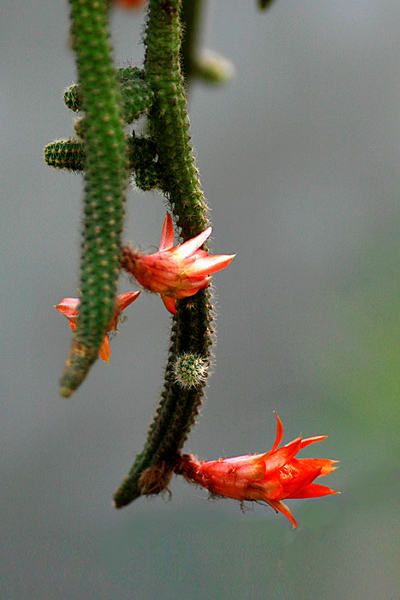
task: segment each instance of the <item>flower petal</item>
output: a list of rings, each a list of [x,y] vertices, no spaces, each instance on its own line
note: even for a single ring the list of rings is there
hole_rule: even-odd
[[[317,436],[309,438],[303,439],[302,438],[301,448],[303,448],[311,444],[316,442],[321,441],[327,438],[329,436],[324,435],[322,436]]]
[[[110,350],[109,339],[107,335],[106,335],[104,339],[101,347],[99,351],[99,355],[102,359],[104,361],[108,364],[109,364],[110,354]]]
[[[171,296],[161,295],[161,298],[166,308],[171,314],[175,314],[177,313],[176,304],[175,298],[169,297]]]
[[[212,277],[204,277],[204,278],[192,280],[193,279],[186,278],[183,280],[181,289],[178,287],[172,290],[173,297],[180,299],[187,297],[193,296],[195,294],[201,289],[207,286]]]
[[[279,501],[271,500],[266,499],[265,501],[278,513],[278,511],[280,512],[289,519],[292,523],[294,529],[298,526],[290,510],[284,503]]]
[[[196,259],[194,263],[187,268],[185,268],[185,272],[188,276],[192,275],[198,277],[210,275],[218,271],[223,269],[228,266],[236,255],[213,255],[211,256],[207,255]]]
[[[285,466],[279,474],[283,487],[283,491],[280,499],[292,498],[296,497],[314,481],[320,474],[320,469],[302,467],[297,460],[293,459],[289,464]]]
[[[274,443],[270,451],[271,453],[274,452],[279,445],[282,439],[283,435],[283,425],[277,413],[275,411],[274,415],[275,414],[277,421],[277,429],[276,438]]]
[[[304,463],[308,466],[315,468],[320,469],[319,477],[324,476],[330,473],[339,467],[333,465],[337,464],[338,461],[326,459],[299,459],[299,462],[303,464]]]
[[[268,452],[264,454],[265,462],[265,476],[283,467],[287,463],[296,455],[299,450],[301,446],[301,438],[294,440],[289,444],[272,452]]]
[[[116,301],[116,308],[118,312],[119,313],[120,313],[128,307],[131,303],[137,299],[141,292],[140,290],[138,291],[130,292],[117,296]]]
[[[319,484],[311,483],[307,487],[300,491],[296,494],[289,496],[294,499],[318,497],[340,493],[328,487]]]
[[[173,224],[171,215],[167,211],[166,217],[164,221],[159,249],[159,252],[167,250],[173,248],[174,239]]]
[[[71,316],[75,316],[78,314],[78,310],[80,302],[79,298],[64,298],[59,304],[55,306],[58,311],[68,317]]]
[[[211,234],[212,228],[210,227],[204,231],[187,241],[180,245],[173,247],[172,251],[175,257],[179,259],[186,258],[193,254],[197,249],[199,249],[208,238]]]

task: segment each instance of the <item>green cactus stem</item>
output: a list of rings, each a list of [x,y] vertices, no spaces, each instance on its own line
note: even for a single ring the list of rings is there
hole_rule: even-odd
[[[117,70],[116,76],[120,94],[120,101],[123,120],[127,124],[131,123],[147,112],[152,103],[154,95],[148,83],[144,80],[143,71],[135,67],[128,67]],[[82,98],[81,89],[79,84],[74,84],[67,89],[64,93],[64,101],[67,107],[76,112],[82,111]]]
[[[206,215],[207,209],[199,183],[198,176],[190,143],[189,126],[183,77],[180,68],[180,55],[181,33],[179,16],[180,0],[151,0],[149,7],[149,17],[145,40],[146,52],[145,69],[146,79],[155,93],[155,101],[148,114],[149,132],[155,143],[161,166],[166,174],[166,183],[169,200],[184,241],[193,237],[205,229],[209,225]]]
[[[130,85],[130,83],[144,84],[144,71],[136,67],[127,67],[116,70],[116,79],[118,86],[119,84],[121,98],[124,94],[124,89]],[[79,84],[74,84],[65,90],[64,95],[64,101],[67,107],[73,111],[78,112],[82,110],[82,97]]]
[[[119,103],[119,94],[112,62],[112,55],[108,30],[108,3],[103,0],[71,0],[72,40],[77,59],[81,102],[85,120],[84,158],[85,182],[84,216],[80,281],[81,301],[77,325],[70,353],[60,380],[60,391],[63,396],[69,397],[80,384],[95,360],[113,314],[116,291],[116,284],[119,273],[119,252],[124,210],[124,201],[128,170],[126,145]]]
[[[180,16],[181,21],[184,25],[183,30],[183,37],[180,54],[181,64],[181,71],[187,88],[192,79],[199,79],[205,83],[213,85],[224,84],[230,81],[234,72],[233,64],[222,56],[208,50],[198,50],[199,24],[202,18],[203,8],[203,0],[182,0],[182,4]]]
[[[195,71],[194,66],[196,61],[199,33],[199,22],[201,21],[203,10],[203,0],[182,0],[182,4],[180,14],[180,19],[184,26],[184,32],[180,52],[181,70],[184,80],[187,84],[193,76]]]
[[[148,114],[149,132],[155,145],[159,164],[165,176],[165,191],[184,241],[193,237],[208,226],[207,209],[200,186],[191,147],[183,79],[180,68],[180,57],[181,30],[179,18],[180,0],[150,0],[148,24],[145,41],[146,49],[145,76],[155,94],[154,103]],[[202,289],[194,296],[177,302],[177,314],[173,317],[171,339],[160,404],[150,428],[144,450],[138,455],[130,472],[114,495],[115,506],[120,509],[140,496],[159,493],[167,489],[177,456],[184,443],[197,415],[202,399],[206,376],[191,388],[184,388],[176,381],[175,368],[177,359],[185,353],[197,355],[208,367],[212,340],[210,289]]]
[[[165,189],[164,175],[159,164],[155,146],[150,139],[144,136],[137,136],[133,135],[127,138],[129,171],[131,172],[135,180],[136,185],[142,190],[147,191],[158,188],[162,191]],[[83,142],[72,139],[67,140],[62,140],[48,144],[45,148],[44,154],[45,162],[50,166],[61,169],[65,169],[80,172],[84,172],[85,158],[85,147]]]
[[[175,369],[177,357],[184,353],[196,355],[207,368],[210,363],[211,330],[210,304],[209,300],[210,290],[201,290],[191,298],[179,301],[178,313],[173,319],[171,342],[168,360],[165,371],[165,382],[160,403],[150,428],[144,449],[137,457],[130,472],[114,495],[114,502],[117,509],[130,503],[142,495],[158,494],[168,489],[168,484],[172,475],[177,456],[187,438],[201,405],[207,373],[205,367],[203,376],[195,385],[185,389],[176,379]]]
[[[85,152],[83,143],[77,140],[70,139],[68,140],[62,140],[46,145],[44,152],[44,158],[46,163],[54,168],[65,169],[80,172],[84,172],[85,156]]]

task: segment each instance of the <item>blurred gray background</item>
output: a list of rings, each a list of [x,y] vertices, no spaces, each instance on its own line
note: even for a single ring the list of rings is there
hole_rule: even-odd
[[[98,360],[86,382],[70,401],[58,396],[58,380],[70,343],[69,323],[52,307],[66,296],[77,296],[82,177],[48,168],[43,161],[44,145],[72,134],[73,116],[62,103],[62,91],[77,79],[73,58],[68,46],[68,4],[60,0],[1,0],[0,138],[2,203],[1,234],[1,345],[0,422],[1,522],[0,594],[2,599],[253,599],[399,599],[400,253],[400,6],[396,0],[278,0],[268,13],[259,13],[253,0],[210,0],[206,6],[201,43],[234,62],[237,74],[231,84],[219,90],[193,84],[190,100],[192,138],[204,192],[212,208],[213,253],[238,253],[231,266],[215,276],[218,338],[214,369],[201,415],[184,449],[204,459],[267,451],[275,438],[275,409],[284,423],[284,444],[298,436],[329,435],[329,439],[304,451],[302,455],[340,459],[340,469],[322,481],[343,494],[318,500],[288,501],[300,526],[293,532],[289,521],[266,506],[253,506],[243,515],[236,501],[209,502],[206,491],[175,478],[171,484],[172,498],[140,499],[119,512],[112,507],[112,495],[141,449],[161,390],[170,319],[158,296],[144,295],[126,311],[127,319],[112,342],[110,367]],[[145,250],[157,249],[165,210],[161,196],[130,190],[125,238]],[[114,11],[112,30],[117,65],[141,64],[143,15]],[[135,287],[121,278],[121,292]]]

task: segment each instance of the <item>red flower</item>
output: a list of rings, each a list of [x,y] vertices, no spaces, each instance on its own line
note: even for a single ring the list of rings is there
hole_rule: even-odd
[[[63,314],[68,318],[72,331],[76,330],[77,324],[80,300],[77,298],[65,298],[57,305],[55,307],[59,312]],[[126,293],[116,297],[115,310],[111,321],[108,327],[107,331],[113,330],[118,331],[117,327],[121,313],[128,306],[140,295],[140,291]],[[110,351],[109,338],[106,334],[99,352],[100,357],[109,364]]]
[[[264,454],[256,454],[227,459],[221,459],[207,462],[197,461],[192,455],[183,455],[182,464],[177,467],[176,472],[180,473],[189,479],[205,487],[213,494],[239,500],[264,501],[274,508],[276,512],[281,511],[293,524],[293,528],[298,526],[290,510],[282,501],[286,499],[318,497],[338,493],[328,487],[313,483],[316,478],[327,475],[334,470],[336,461],[325,459],[296,459],[295,456],[299,450],[311,444],[326,438],[328,436],[319,436],[305,439],[299,438],[278,449],[283,435],[283,426],[277,414],[277,434],[275,442],[270,451]]]
[[[180,299],[194,295],[200,289],[206,287],[211,279],[211,275],[229,265],[235,255],[219,255],[209,256],[207,252],[200,248],[210,235],[212,230],[210,227],[195,237],[177,246],[173,246],[174,240],[172,217],[167,213],[163,227],[159,251],[150,255],[145,255],[126,247],[122,249],[121,265],[147,290],[160,294],[166,308],[171,314],[176,314],[175,299]]]

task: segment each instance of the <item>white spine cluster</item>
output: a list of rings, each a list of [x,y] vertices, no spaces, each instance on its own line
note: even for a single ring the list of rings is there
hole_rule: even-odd
[[[205,360],[197,355],[189,353],[185,353],[178,357],[175,363],[174,368],[175,381],[182,387],[188,389],[197,386],[206,380],[208,367]]]

